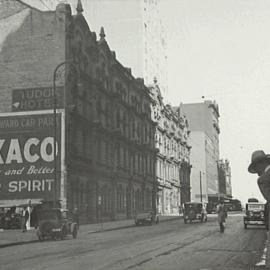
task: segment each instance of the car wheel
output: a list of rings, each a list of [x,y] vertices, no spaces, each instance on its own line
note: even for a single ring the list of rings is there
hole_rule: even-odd
[[[72,235],[74,240],[75,239],[77,238],[78,230],[77,232],[77,228],[76,226],[73,230]]]

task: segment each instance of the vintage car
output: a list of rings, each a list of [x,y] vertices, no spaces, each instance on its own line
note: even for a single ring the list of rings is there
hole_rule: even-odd
[[[68,211],[63,209],[55,208],[56,209],[52,209],[40,210],[38,214],[38,222],[37,235],[39,240],[42,241],[47,237],[48,238],[49,237],[53,239],[58,239],[56,238],[62,239],[66,236],[71,234],[73,238],[77,238],[78,228],[78,223],[74,222]]]
[[[140,225],[144,225],[146,224],[151,225],[155,223],[156,224],[160,223],[159,222],[159,216],[152,211],[143,211],[145,212],[140,212],[136,213],[134,218],[135,224],[136,226]]]
[[[204,203],[196,202],[188,202],[184,204],[184,214],[183,212],[184,223],[187,223],[188,221],[191,223],[195,220],[202,222],[206,222],[207,220],[207,216],[206,207]]]
[[[22,225],[20,224],[22,223],[21,220],[21,214],[17,213],[10,213],[12,214],[5,215],[4,219],[4,223],[3,228],[6,229],[20,229]]]
[[[246,209],[245,214],[243,219],[244,223],[244,228],[246,229],[248,225],[261,225],[265,226],[265,217],[264,213],[265,209],[265,205],[264,203],[254,202],[248,202],[246,205]]]
[[[0,217],[0,228],[5,229],[20,229],[22,221],[21,220],[21,208],[13,206],[11,207],[3,207],[1,208]]]

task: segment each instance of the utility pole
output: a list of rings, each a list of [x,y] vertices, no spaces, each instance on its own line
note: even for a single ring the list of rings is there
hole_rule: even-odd
[[[200,173],[200,195],[201,203],[203,201],[202,198],[202,183],[201,170]]]

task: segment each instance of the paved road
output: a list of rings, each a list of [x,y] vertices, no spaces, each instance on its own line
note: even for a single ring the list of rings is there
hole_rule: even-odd
[[[134,227],[115,231],[79,235],[78,240],[68,239],[61,241],[49,241],[5,248],[0,249],[0,270],[10,269],[33,270],[58,270],[77,269],[104,270],[141,269],[150,270],[167,269],[187,270],[212,269],[225,270],[256,269],[252,267],[261,259],[265,238],[265,230],[260,228],[243,230],[242,215],[234,215],[229,217],[224,235],[219,233],[215,216],[209,217],[208,223],[183,224],[183,220],[179,219],[161,223],[159,225]]]

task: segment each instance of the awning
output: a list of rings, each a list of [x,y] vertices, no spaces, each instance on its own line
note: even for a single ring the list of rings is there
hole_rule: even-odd
[[[41,203],[43,199],[39,198],[41,199],[25,199],[9,200],[0,200],[0,209],[1,207],[5,207],[22,206],[27,206],[31,205],[34,206],[40,204],[42,204]]]

